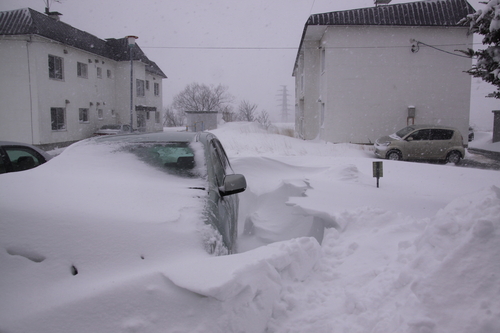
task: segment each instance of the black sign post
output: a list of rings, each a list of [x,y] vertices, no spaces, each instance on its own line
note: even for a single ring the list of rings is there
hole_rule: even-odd
[[[377,179],[377,188],[379,188],[379,178],[382,177],[383,177],[383,165],[381,161],[374,161],[373,164],[373,177],[376,177]]]

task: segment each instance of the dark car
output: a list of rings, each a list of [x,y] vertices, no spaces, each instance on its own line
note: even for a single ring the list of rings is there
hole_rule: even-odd
[[[52,158],[52,156],[40,149],[32,145],[16,142],[0,141],[0,174],[10,172],[22,171],[34,168],[46,162]]]
[[[228,158],[222,145],[215,135],[207,132],[160,132],[156,133],[121,135],[95,138],[93,141],[98,144],[107,144],[114,143],[118,145],[120,151],[131,153],[144,162],[171,175],[184,179],[199,178],[203,180],[203,186],[191,186],[192,190],[205,194],[205,210],[204,214],[207,224],[214,226],[222,234],[223,244],[217,244],[217,240],[212,240],[207,249],[211,253],[215,252],[220,253],[220,245],[226,247],[228,253],[234,253],[236,249],[238,207],[239,203],[236,194],[246,189],[246,181],[244,175],[234,174]]]
[[[107,124],[109,125],[104,125],[93,134],[97,136],[109,135],[126,134],[135,131],[127,124]]]

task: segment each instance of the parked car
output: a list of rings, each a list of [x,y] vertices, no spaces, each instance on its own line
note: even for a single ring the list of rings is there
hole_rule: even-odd
[[[468,141],[470,142],[474,140],[474,131],[472,127],[469,127]]]
[[[463,142],[463,137],[458,129],[450,127],[427,125],[410,125],[393,134],[379,138],[374,145],[376,156],[393,160],[440,160],[456,164],[464,157],[465,153]]]
[[[94,133],[94,135],[99,136],[106,135],[110,135],[125,134],[129,133],[134,132],[134,129],[130,130],[131,129],[130,125],[126,124],[121,124],[123,125],[117,124],[107,124],[109,125],[104,125]]]
[[[57,163],[51,164],[51,169],[30,180],[30,189],[36,188],[46,192],[37,194],[33,201],[41,201],[38,205],[53,207],[65,201],[64,210],[76,205],[68,214],[79,215],[80,207],[84,209],[84,221],[92,220],[103,225],[119,218],[125,226],[127,219],[148,221],[150,215],[158,215],[161,222],[168,221],[171,217],[176,220],[187,207],[194,207],[199,204],[202,208],[193,209],[191,220],[196,220],[206,226],[210,226],[207,232],[211,235],[198,244],[205,244],[206,252],[220,254],[236,252],[237,223],[239,200],[236,194],[245,190],[246,182],[244,175],[234,174],[227,156],[221,143],[213,134],[206,132],[159,132],[153,133],[100,136],[79,142],[69,147],[56,159]],[[31,223],[42,223],[38,220],[56,221],[64,214],[51,208],[44,212],[33,210],[33,215],[38,217]],[[16,146],[16,157],[27,155],[29,151],[41,161],[44,154],[28,148]],[[48,193],[43,189],[54,188],[60,185],[64,188]],[[27,194],[20,194],[16,200],[26,200]],[[24,206],[23,213],[29,214],[30,206]],[[76,222],[78,218],[72,217],[75,228],[80,228]],[[5,177],[3,186],[10,187]],[[10,194],[14,201],[15,193],[11,190]],[[106,212],[114,212],[111,219]],[[92,194],[86,192],[93,187]],[[147,192],[156,191],[154,196]],[[35,195],[34,191],[28,195]]]
[[[206,182],[206,186],[197,186],[192,189],[204,191],[206,197],[205,212],[206,222],[216,228],[222,236],[224,245],[230,253],[234,253],[236,249],[238,207],[239,203],[238,197],[234,195],[247,189],[245,176],[233,173],[229,160],[222,145],[215,135],[208,132],[158,132],[154,133],[122,135],[111,137],[103,137],[95,139],[95,143],[99,144],[106,143],[116,143],[120,145],[120,150],[129,152],[148,164],[164,171],[169,174],[184,178],[203,178]],[[219,244],[209,244],[209,252],[213,252]],[[196,148],[196,144],[201,144],[203,149]]]
[[[22,171],[34,168],[46,162],[53,157],[41,149],[40,149],[32,145],[16,142],[0,141],[0,174],[10,172]]]
[[[120,330],[127,319],[144,313],[165,315],[165,309],[175,309],[168,312],[169,318],[175,318],[177,310],[197,308],[197,312],[209,311],[217,301],[207,303],[203,301],[211,292],[198,294],[194,282],[188,282],[192,289],[185,289],[182,278],[192,276],[191,265],[201,264],[201,270],[209,274],[221,267],[209,257],[236,252],[238,193],[246,189],[245,176],[234,174],[222,145],[214,135],[208,133],[160,132],[94,137],[74,143],[45,165],[24,174],[17,172],[0,175],[0,249],[0,282],[9,290],[2,289],[2,304],[13,304],[5,318],[10,319],[0,323],[0,332],[26,331],[23,327],[39,327],[39,321],[49,316],[51,322],[44,331],[56,331],[62,327],[66,330],[85,331],[85,327],[73,328],[74,318],[61,323],[51,315],[68,310],[71,314],[85,312],[88,317],[99,316],[112,306],[115,310],[109,322],[117,325],[102,328],[108,332]],[[128,299],[152,305],[146,312],[139,306],[130,311],[130,305],[121,306],[121,298],[114,297],[125,292]],[[154,310],[160,297],[165,308]],[[34,297],[19,300],[20,294]]]

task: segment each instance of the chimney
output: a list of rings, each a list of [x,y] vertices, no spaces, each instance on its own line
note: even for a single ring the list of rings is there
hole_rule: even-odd
[[[60,16],[62,16],[62,14],[58,12],[51,12],[48,7],[45,7],[45,14],[49,17],[57,21],[60,21]]]

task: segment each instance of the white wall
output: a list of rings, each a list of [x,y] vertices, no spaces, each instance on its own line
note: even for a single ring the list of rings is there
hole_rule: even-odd
[[[21,141],[31,143],[36,130],[32,128],[31,124],[32,116],[31,110],[30,83],[30,75],[29,64],[34,67],[34,62],[28,62],[28,44],[23,38],[13,38],[4,36],[0,40],[0,68],[0,140]]]
[[[471,60],[455,56],[421,45],[418,52],[412,53],[410,39],[415,39],[451,52],[458,48],[465,49],[472,46],[472,36],[466,36],[467,28],[389,27],[376,27],[372,26],[356,27],[329,27],[321,42],[322,46],[326,48],[326,71],[322,74],[320,94],[326,107],[325,128],[322,139],[333,142],[371,143],[379,137],[393,132],[407,125],[407,108],[411,105],[416,107],[415,123],[420,124],[427,123],[458,127],[466,139],[468,132],[471,76],[463,72],[471,67]]]
[[[319,111],[318,107],[319,89],[319,81],[320,69],[319,56],[320,52],[318,48],[319,44],[318,41],[304,41],[302,46],[303,54],[296,76],[296,81],[298,86],[298,90],[301,94],[300,99],[302,100],[295,102],[298,103],[299,114],[301,108],[303,108],[304,118],[302,122],[302,138],[308,140],[317,138],[319,133]]]
[[[95,130],[105,124],[130,123],[130,62],[118,62],[36,36],[4,36],[0,41],[0,55],[2,59],[0,66],[0,101],[0,140],[18,141],[35,144],[49,144],[80,140],[91,136]],[[154,106],[162,113],[162,78],[146,73],[144,63],[134,61],[134,105]],[[48,71],[48,54],[63,58],[64,74],[63,80],[50,79]],[[55,131],[51,129],[50,107],[65,108],[66,129]],[[151,86],[145,97],[138,100],[135,94],[135,78],[150,80]],[[77,76],[77,61],[88,65],[88,78],[82,78]],[[160,115],[160,123],[156,123],[154,113],[152,113],[147,126],[149,131],[162,130]],[[79,122],[79,108],[89,109],[89,122]],[[160,96],[154,96],[153,82],[160,83]],[[97,77],[97,67],[102,68],[102,78]],[[102,109],[102,117],[98,116],[98,109]],[[111,70],[111,78],[107,74],[107,70]]]

